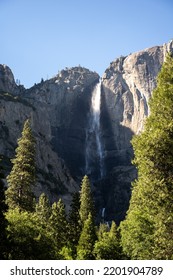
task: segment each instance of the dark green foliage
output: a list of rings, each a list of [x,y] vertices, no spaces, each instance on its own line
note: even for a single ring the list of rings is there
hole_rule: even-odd
[[[52,206],[52,210],[51,215],[49,221],[49,232],[51,236],[53,244],[54,244],[55,252],[58,254],[63,247],[67,245],[67,239],[68,233],[67,231],[68,229],[66,216],[64,203],[63,203],[61,199],[58,199],[60,200],[56,203],[55,201]]]
[[[8,245],[7,238],[6,229],[7,225],[7,221],[4,215],[7,210],[7,205],[5,203],[5,193],[4,184],[1,178],[3,177],[2,173],[1,172],[1,167],[0,169],[0,259],[2,260],[7,258]]]
[[[96,233],[95,226],[93,222],[93,218],[90,212],[87,220],[85,220],[84,224],[79,241],[79,243],[77,247],[77,259],[84,260],[90,260],[95,259],[94,257],[93,250],[95,242],[97,238]]]
[[[30,120],[26,120],[22,133],[22,137],[18,141],[18,146],[16,149],[16,157],[12,160],[13,166],[11,172],[7,178],[8,185],[9,187],[6,192],[6,201],[10,209],[15,209],[17,206],[20,210],[33,211],[34,207],[33,201],[34,197],[31,187],[32,188],[35,182],[35,140],[33,136],[30,124]]]
[[[96,232],[94,222],[94,205],[91,192],[91,185],[88,177],[85,175],[82,181],[81,189],[80,194],[80,208],[79,212],[82,230],[81,233],[78,246],[77,247],[77,259],[94,259],[93,251],[93,247],[96,239]]]
[[[173,171],[173,59],[169,54],[158,76],[157,87],[154,91],[150,103],[150,115],[146,121],[144,131],[139,136],[135,136],[132,142],[135,155],[134,163],[138,169],[138,179],[133,185],[132,196],[129,209],[126,220],[121,223],[122,244],[125,252],[133,259],[173,259]]]
[[[75,192],[73,195],[73,197],[69,214],[68,223],[68,239],[69,245],[72,251],[73,257],[74,259],[76,255],[76,247],[78,243],[82,228],[80,218],[79,212],[80,206],[80,197],[79,192]]]
[[[94,254],[97,260],[117,260],[121,259],[122,255],[120,244],[119,236],[118,235],[117,228],[115,222],[112,222],[112,225],[110,231],[107,231],[107,229],[103,230],[103,226],[100,227],[99,232],[99,239],[100,240],[96,241],[94,248]]]
[[[91,216],[94,217],[94,205],[92,196],[91,191],[91,185],[88,177],[85,175],[82,181],[80,196],[80,212],[79,210],[80,218],[83,225],[84,223],[88,218],[89,213],[91,213]]]
[[[9,223],[8,228],[8,232],[10,240],[11,250],[9,254],[9,259],[24,260],[34,260],[53,259],[55,258],[54,253],[52,241],[48,233],[43,229],[37,216],[33,213],[24,211],[20,211],[17,209],[13,210],[9,210],[7,214],[7,219]]]

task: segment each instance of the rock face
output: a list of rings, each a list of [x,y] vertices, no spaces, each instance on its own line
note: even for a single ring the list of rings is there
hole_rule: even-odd
[[[112,104],[112,113],[111,117],[113,117],[115,122],[117,122],[123,126],[130,128],[131,131],[136,134],[142,130],[144,121],[149,112],[148,101],[151,96],[153,90],[156,86],[156,79],[167,53],[173,51],[173,40],[171,42],[162,46],[155,47],[151,48],[138,52],[132,54],[126,57],[121,57],[111,63],[109,68],[105,72],[103,76],[103,88],[104,94],[106,101],[111,99],[111,102],[108,101],[108,107],[110,107],[109,103]]]
[[[9,172],[10,168],[9,159],[13,157],[18,138],[20,137],[24,121],[30,117],[32,121],[32,126],[37,142],[37,185],[35,191],[37,196],[43,192],[47,193],[52,202],[61,196],[68,207],[71,199],[71,193],[79,189],[80,182],[86,171],[86,144],[91,106],[92,91],[99,80],[98,74],[81,67],[75,67],[63,70],[50,80],[43,81],[27,90],[21,86],[17,86],[10,68],[4,65],[0,65],[0,153],[3,157],[3,162]],[[120,58],[111,63],[103,75],[101,89],[101,98],[99,138],[101,143],[104,171],[104,177],[96,180],[94,176],[98,170],[98,165],[89,176],[93,183],[93,191],[95,195],[98,217],[104,207],[104,219],[108,220],[115,219],[119,221],[123,219],[129,203],[131,183],[137,175],[135,169],[131,164],[133,153],[130,142],[133,135],[139,133],[143,129],[144,121],[149,113],[148,101],[156,84],[156,77],[165,58],[166,52],[173,50],[173,43],[172,42],[159,47],[155,47]],[[93,154],[97,145],[96,141],[93,145]]]
[[[3,91],[9,92],[16,95],[23,91],[23,86],[17,86],[15,82],[13,74],[11,70],[8,66],[0,64],[0,90]]]
[[[88,121],[88,114],[90,106],[92,89],[99,80],[98,74],[81,67],[76,67],[62,71],[56,76],[50,80],[35,86],[29,90],[25,92],[25,96],[28,100],[30,99],[33,105],[39,113],[40,118],[37,124],[43,126],[42,134],[49,136],[48,142],[49,142],[54,152],[65,161],[65,164],[69,169],[73,177],[82,177],[85,173],[85,147],[86,133],[85,129]],[[45,125],[47,125],[47,129],[45,131]]]
[[[131,166],[131,162],[133,155],[133,151],[130,142],[133,134],[137,134],[142,131],[145,119],[148,116],[149,112],[148,102],[153,90],[156,86],[156,79],[165,58],[167,52],[173,52],[173,40],[171,42],[162,46],[150,48],[130,55],[126,57],[121,57],[112,62],[105,72],[102,79],[102,114],[101,118],[102,130],[102,139],[104,147],[104,156],[107,178],[109,178],[107,185],[108,186],[113,184],[111,181],[114,177],[114,186],[113,189],[107,187],[107,198],[104,207],[107,209],[109,217],[113,217],[112,214],[117,212],[117,217],[121,220],[124,216],[125,212],[120,210],[119,204],[124,204],[125,205],[124,209],[127,209],[130,196],[129,183],[135,179],[136,175],[135,168]],[[124,189],[125,191],[120,192],[120,189]]]
[[[83,151],[85,150],[85,128],[87,124],[87,113],[89,110],[92,89],[99,79],[98,74],[81,67],[76,67],[61,71],[58,75],[51,79],[40,83],[27,90],[23,89],[21,93],[21,87],[16,85],[11,70],[6,66],[1,65],[1,69],[7,69],[2,71],[2,78],[0,82],[0,154],[3,155],[4,161],[9,169],[9,159],[14,156],[14,150],[17,144],[17,139],[20,137],[24,121],[30,117],[32,121],[32,126],[37,142],[37,185],[35,191],[38,197],[43,191],[49,196],[52,201],[57,200],[58,196],[62,196],[68,208],[70,203],[71,195],[74,191],[79,189],[79,182],[84,173],[85,163],[85,155]]]

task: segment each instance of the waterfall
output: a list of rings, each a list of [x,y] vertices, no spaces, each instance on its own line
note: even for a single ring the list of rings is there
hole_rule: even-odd
[[[86,174],[91,174],[94,168],[95,169],[99,169],[99,176],[101,179],[104,175],[104,160],[103,149],[101,140],[100,121],[100,117],[101,97],[101,79],[96,85],[94,88],[92,93],[91,106],[89,118],[89,122],[88,127],[86,131]]]
[[[105,208],[102,208],[102,211],[101,216],[104,221],[105,213]]]

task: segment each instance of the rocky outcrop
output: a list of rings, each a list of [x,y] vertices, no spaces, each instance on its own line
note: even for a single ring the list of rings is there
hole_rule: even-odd
[[[8,92],[12,94],[16,95],[22,92],[23,92],[24,88],[23,86],[17,86],[15,82],[13,74],[11,70],[8,66],[0,64],[0,90],[6,92]]]

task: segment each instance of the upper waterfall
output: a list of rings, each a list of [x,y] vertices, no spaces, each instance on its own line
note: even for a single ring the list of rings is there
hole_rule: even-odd
[[[97,83],[92,92],[91,105],[89,120],[88,126],[86,132],[86,173],[88,174],[92,174],[93,169],[95,170],[99,170],[99,177],[102,178],[104,174],[104,161],[103,150],[101,138],[100,118],[101,98],[101,80]],[[93,158],[93,149],[96,153],[96,158]]]

